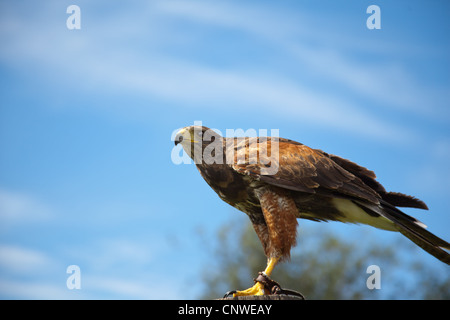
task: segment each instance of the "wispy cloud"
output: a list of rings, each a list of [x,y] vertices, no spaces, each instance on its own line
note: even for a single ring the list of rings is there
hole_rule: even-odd
[[[135,266],[149,265],[160,252],[163,245],[161,244],[155,247],[154,243],[159,243],[156,241],[150,241],[147,239],[143,242],[136,240],[119,238],[119,237],[96,239],[90,246],[89,248],[81,247],[74,247],[69,250],[70,252],[71,261],[75,261],[79,265],[87,264],[91,265],[92,270],[112,270],[127,265],[128,267]]]
[[[162,269],[162,262],[169,251],[166,243],[157,237],[153,238],[138,239],[122,238],[118,236],[93,240],[89,247],[74,246],[66,249],[66,254],[73,263],[80,266],[82,275],[81,294],[87,297],[100,297],[130,299],[176,299],[181,298],[181,293],[173,288],[183,286],[183,279],[174,280],[173,273],[178,266],[167,265]]]
[[[0,279],[0,297],[7,299],[40,299],[38,300],[47,299],[76,299],[81,297],[75,293],[67,289],[64,284],[52,283],[41,281],[29,281],[5,279]]]
[[[84,279],[88,285],[91,292],[102,292],[108,295],[119,297],[122,299],[144,299],[148,300],[181,299],[185,299],[182,294],[180,284],[164,277],[149,279],[148,277],[140,278],[132,277],[116,278],[97,276],[93,278]]]
[[[87,88],[94,86],[100,91],[131,92],[176,102],[180,105],[201,108],[226,105],[228,109],[255,111],[264,110],[265,114],[278,117],[287,113],[287,122],[299,116],[311,123],[385,140],[405,141],[415,138],[414,132],[400,124],[379,117],[372,110],[359,106],[344,93],[328,92],[322,88],[311,86],[307,82],[294,80],[270,68],[262,68],[256,72],[257,65],[250,66],[247,70],[240,70],[238,66],[225,69],[176,54],[161,51],[168,39],[177,38],[175,30],[186,20],[240,31],[261,38],[273,47],[280,47],[293,57],[292,63],[303,65],[306,75],[322,74],[328,79],[360,96],[396,107],[417,109],[421,113],[427,113],[430,108],[424,108],[422,101],[430,95],[403,70],[387,65],[381,69],[377,66],[366,66],[346,58],[344,52],[337,50],[330,52],[317,46],[295,45],[292,39],[298,36],[302,38],[325,37],[306,27],[308,20],[296,25],[291,23],[295,17],[284,12],[273,13],[268,9],[234,3],[220,4],[198,1],[187,4],[179,1],[170,2],[162,1],[145,7],[143,11],[157,17],[155,23],[174,16],[180,20],[168,19],[173,25],[163,24],[123,30],[119,35],[124,40],[130,36],[134,39],[152,39],[153,43],[144,51],[135,51],[137,42],[131,41],[129,47],[124,46],[117,50],[117,38],[104,37],[99,32],[118,29],[115,24],[120,20],[121,11],[110,12],[109,19],[102,18],[103,27],[99,29],[92,28],[76,36],[70,35],[62,28],[57,30],[41,20],[35,23],[41,27],[33,30],[22,28],[27,24],[18,16],[8,17],[4,24],[21,26],[13,38],[3,27],[2,37],[8,39],[8,44],[1,50],[3,59],[16,59],[36,61],[54,71],[63,68],[66,79],[72,78],[77,79]],[[155,27],[165,36],[155,37]],[[42,15],[36,14],[36,19],[44,19]]]
[[[54,261],[46,254],[40,251],[13,245],[0,245],[0,267],[10,272],[17,273],[21,274],[47,268],[52,265]]]
[[[51,219],[54,215],[54,211],[47,205],[32,195],[0,189],[0,221],[3,227],[6,225],[22,223],[33,223],[37,221],[43,221]]]
[[[374,50],[374,46],[363,39],[335,33],[323,28],[317,20],[323,22],[325,18],[313,17],[297,11],[293,13],[260,6],[256,7],[240,3],[236,4],[231,2],[218,4],[205,1],[197,1],[188,4],[182,1],[172,1],[170,2],[159,2],[159,6],[162,11],[187,19],[205,24],[238,30],[260,37],[276,46],[281,47],[292,55],[296,63],[301,65],[311,75],[321,75],[330,80],[334,80],[338,86],[344,86],[351,90],[354,94],[378,101],[383,104],[387,104],[387,108],[396,108],[431,117],[435,119],[441,117],[443,112],[448,114],[447,102],[450,98],[449,87],[434,88],[429,86],[428,81],[418,78],[408,70],[408,66],[402,62],[404,55],[409,55],[411,51],[419,51],[424,55],[434,50],[419,48],[415,45],[407,46],[386,40],[374,40],[378,50]],[[361,51],[366,55],[372,56],[375,51],[378,57],[369,63],[366,59],[355,59],[355,52]],[[361,42],[365,43],[365,47],[361,47]],[[329,43],[334,43],[330,50]],[[332,15],[329,20],[336,19]],[[328,22],[333,26],[333,20]]]
[[[0,297],[10,299],[59,299],[70,298],[69,292],[63,281],[59,282],[60,278],[57,273],[64,274],[64,268],[60,261],[42,250],[27,247],[20,245],[10,245],[2,244],[0,247]]]
[[[157,241],[150,241],[151,245],[135,241],[112,238],[107,241],[94,241],[88,248],[80,247],[64,248],[64,252],[47,249],[49,252],[18,245],[0,245],[0,298],[37,299],[90,299],[94,298],[129,299],[177,299],[182,298],[181,289],[183,285],[183,279],[174,280],[171,271],[164,272],[154,260],[159,257],[161,252],[157,253],[151,248],[158,249],[165,246]],[[81,273],[80,277],[81,289],[69,290],[66,285],[66,279],[71,275],[66,273],[67,261],[80,266]]]
[[[291,52],[310,69],[335,81],[338,86],[346,87],[353,95],[378,102],[379,108],[388,110],[392,108],[433,119],[438,119],[448,112],[447,103],[449,96],[450,88],[446,87],[435,88],[430,86],[427,81],[418,79],[412,74],[397,59],[387,59],[390,61],[368,63],[351,60],[342,53],[336,50],[330,51],[328,49],[318,50],[295,45]]]

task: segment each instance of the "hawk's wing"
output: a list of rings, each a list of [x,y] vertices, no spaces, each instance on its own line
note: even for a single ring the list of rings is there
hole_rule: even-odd
[[[269,139],[265,142],[261,143],[258,138],[246,138],[237,143],[234,149],[235,162],[231,165],[233,169],[242,174],[250,175],[256,179],[286,189],[309,193],[318,193],[334,197],[348,198],[363,209],[362,214],[370,212],[370,215],[379,215],[391,221],[397,230],[428,252],[444,262],[450,265],[450,256],[444,249],[450,250],[449,244],[426,230],[424,225],[414,218],[407,215],[399,210],[394,206],[406,206],[426,209],[426,205],[416,198],[398,193],[387,192],[376,180],[373,172],[347,160],[343,159],[286,139],[279,139],[278,146]],[[269,158],[271,167],[275,165],[277,170],[268,175],[265,171]],[[256,153],[259,161],[252,161]]]
[[[386,192],[385,188],[376,180],[376,176],[374,172],[362,167],[355,163],[343,158],[330,154],[322,153],[325,155],[329,156],[331,160],[332,160],[340,166],[358,177],[368,186],[378,193],[382,198],[383,200],[392,205],[399,207],[408,207],[424,209],[428,210],[427,205],[422,201],[412,196],[407,195],[397,192]]]
[[[376,191],[364,183],[361,178],[340,166],[327,154],[319,150],[313,149],[290,140],[280,138],[278,143],[268,138],[267,141],[262,141],[258,138],[245,138],[235,144],[233,169],[240,173],[252,176],[259,180],[282,188],[309,193],[323,193],[338,196],[345,196],[365,200],[375,204],[379,204],[380,196]],[[373,180],[375,176],[373,172],[352,163],[363,174]],[[258,154],[258,161],[251,161],[255,154]],[[244,153],[247,157],[247,161],[242,161]],[[277,170],[267,170],[268,166]]]

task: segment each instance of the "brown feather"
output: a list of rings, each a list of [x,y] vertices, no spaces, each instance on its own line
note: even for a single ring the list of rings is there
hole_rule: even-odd
[[[238,172],[252,176],[266,183],[291,190],[309,193],[336,194],[340,194],[366,200],[378,204],[380,197],[378,193],[368,186],[357,176],[341,167],[324,153],[319,150],[312,149],[304,145],[291,143],[289,140],[280,140],[278,144],[279,150],[272,150],[270,140],[266,144],[259,144],[258,138],[251,138],[247,141],[243,141],[235,147],[235,163],[232,167]],[[241,163],[236,160],[241,156],[243,158],[242,154],[257,153],[251,149],[255,148],[262,154],[271,154],[264,162],[277,161],[278,171],[274,174],[264,174],[262,171],[264,168],[260,162],[254,164],[250,163]]]
[[[216,134],[214,141],[223,147],[223,163],[207,163],[203,161],[196,164],[203,178],[224,201],[248,215],[268,257],[273,258],[288,258],[291,247],[295,245],[296,237],[297,217],[317,221],[327,221],[331,220],[355,223],[364,223],[388,230],[397,230],[440,260],[450,264],[449,254],[442,249],[448,249],[450,244],[425,230],[423,224],[399,210],[395,206],[428,209],[424,202],[414,197],[395,192],[386,192],[385,188],[377,181],[375,173],[349,160],[308,147],[298,142],[282,138],[274,139],[262,137],[244,138],[224,138]],[[190,156],[193,157],[192,150],[205,150],[212,141],[189,141],[189,135],[197,137],[195,130],[205,133],[209,129],[205,127],[187,127],[182,130],[175,143],[181,143]]]
[[[296,234],[298,210],[294,201],[286,191],[275,187],[266,187],[261,189],[257,192],[266,224],[268,236],[263,244],[267,258],[278,258],[285,259],[290,257],[290,248],[296,244]],[[260,239],[262,238],[259,234]]]

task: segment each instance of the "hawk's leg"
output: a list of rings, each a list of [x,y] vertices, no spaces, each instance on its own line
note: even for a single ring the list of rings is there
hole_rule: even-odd
[[[271,294],[265,290],[264,284],[260,282],[256,282],[254,286],[245,290],[241,291],[238,291],[232,295],[235,297],[236,296],[261,295],[268,294]],[[264,274],[268,277],[269,277],[278,261],[279,261],[279,258],[269,258],[267,266],[265,270],[264,269]]]
[[[259,217],[250,216],[254,228],[263,246],[265,254],[268,258],[268,263],[264,273],[268,278],[277,263],[283,259],[289,258],[291,248],[295,243],[297,222],[296,218],[298,211],[295,203],[288,193],[278,188],[267,188],[259,189],[257,194],[260,201],[263,219]],[[233,296],[248,295],[259,295],[270,294],[263,283],[257,280],[254,286],[244,291],[237,291]]]

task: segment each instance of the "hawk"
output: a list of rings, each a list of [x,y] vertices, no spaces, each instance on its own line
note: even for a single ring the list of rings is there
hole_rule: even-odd
[[[291,248],[296,244],[297,218],[301,218],[316,221],[338,221],[346,223],[366,224],[381,229],[399,232],[429,253],[446,264],[450,264],[449,243],[429,232],[424,224],[399,210],[397,207],[410,207],[428,210],[426,204],[415,197],[396,192],[388,192],[376,179],[375,173],[353,162],[289,139],[266,137],[225,138],[209,128],[202,126],[189,126],[178,131],[175,140],[175,145],[181,144],[184,150],[194,161],[203,178],[222,200],[247,214],[260,241],[268,260],[263,275],[269,277],[276,264],[289,258]],[[233,295],[263,295],[269,293],[262,281],[256,281],[254,287],[241,291],[236,291]]]

